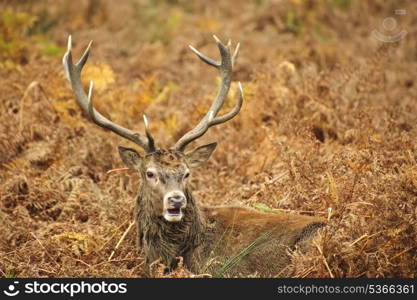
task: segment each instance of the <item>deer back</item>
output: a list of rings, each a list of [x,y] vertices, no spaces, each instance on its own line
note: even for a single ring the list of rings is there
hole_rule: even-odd
[[[225,207],[203,207],[201,211],[205,219],[208,233],[204,251],[206,266],[202,265],[202,269],[214,274],[233,276],[255,274],[266,277],[278,275],[290,262],[288,251],[298,245],[304,249],[318,228],[322,227],[326,221],[322,218],[289,214],[266,213],[243,207],[223,206]]]

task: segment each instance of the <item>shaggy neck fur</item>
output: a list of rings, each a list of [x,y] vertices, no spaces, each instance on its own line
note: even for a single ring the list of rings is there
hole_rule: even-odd
[[[186,188],[185,193],[187,200],[187,207],[183,210],[184,216],[180,222],[168,222],[161,216],[157,216],[154,212],[152,199],[153,195],[147,191],[142,184],[137,200],[136,213],[136,217],[138,233],[138,241],[144,252],[147,266],[158,259],[170,270],[174,269],[177,265],[179,256],[183,257],[185,266],[192,271],[196,266],[192,257],[195,249],[201,244],[204,233],[204,224],[199,209],[194,200],[188,188]]]

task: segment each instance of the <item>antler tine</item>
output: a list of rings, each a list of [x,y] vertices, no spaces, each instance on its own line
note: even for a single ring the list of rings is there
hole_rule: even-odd
[[[217,68],[220,67],[220,63],[206,56],[194,48],[193,46],[189,45],[189,48],[202,60],[208,64],[213,66]]]
[[[236,48],[233,54],[232,59],[232,67],[233,67],[236,60],[238,56],[240,48],[240,43],[237,43]]]
[[[77,64],[73,64],[71,49],[72,51],[72,39],[70,34],[68,41],[67,51],[63,58],[63,63],[66,76],[70,84],[76,99],[81,108],[88,114],[94,123],[119,135],[135,143],[141,147],[147,152],[154,151],[155,148],[153,139],[147,129],[147,139],[138,133],[123,127],[111,121],[95,110],[93,106],[93,88],[94,86],[92,80],[90,83],[88,97],[82,87],[81,76],[81,72],[83,67],[87,61],[90,53],[92,42],[91,41]]]
[[[232,110],[226,114],[222,116],[214,118],[210,123],[209,121],[210,126],[212,126],[220,124],[225,122],[231,119],[236,116],[239,112],[242,106],[244,99],[244,95],[242,86],[240,82],[238,82],[239,92],[239,96],[238,101]]]
[[[173,148],[174,149],[182,152],[188,144],[200,137],[207,131],[209,127],[225,122],[233,118],[239,112],[243,102],[243,91],[239,82],[240,96],[238,102],[232,111],[220,117],[216,117],[224,103],[231,85],[233,66],[239,51],[240,46],[239,42],[232,56],[231,51],[231,39],[225,46],[214,34],[213,37],[217,44],[221,57],[221,61],[219,62],[212,59],[206,56],[191,46],[188,47],[202,60],[206,63],[216,68],[220,71],[221,79],[220,87],[216,97],[207,113],[197,125],[197,126],[188,132],[176,142]]]
[[[143,115],[144,122],[145,126],[145,131],[148,141],[148,148],[149,148],[148,152],[154,152],[156,149],[155,145],[154,140],[149,130],[149,123],[147,118],[146,115]]]

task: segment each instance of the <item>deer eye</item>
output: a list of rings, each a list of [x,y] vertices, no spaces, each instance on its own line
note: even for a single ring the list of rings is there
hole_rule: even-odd
[[[190,173],[188,171],[184,176],[183,178],[186,179],[189,177]]]
[[[154,178],[155,176],[155,174],[151,171],[147,171],[146,173],[146,177],[150,179]]]

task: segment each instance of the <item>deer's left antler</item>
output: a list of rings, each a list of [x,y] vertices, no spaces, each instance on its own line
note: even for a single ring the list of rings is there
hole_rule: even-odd
[[[213,36],[218,46],[220,52],[221,58],[220,62],[214,60],[206,56],[191,46],[188,47],[202,60],[206,63],[216,68],[220,71],[221,79],[220,87],[217,95],[208,112],[196,126],[179,139],[173,147],[173,149],[183,152],[188,144],[205,134],[209,127],[226,122],[236,116],[240,111],[243,101],[243,90],[240,82],[238,83],[239,89],[239,97],[238,101],[233,109],[225,115],[217,117],[218,113],[222,107],[229,91],[232,79],[233,66],[238,55],[240,44],[238,43],[233,54],[231,54],[231,43],[230,39],[225,46],[216,36]]]

